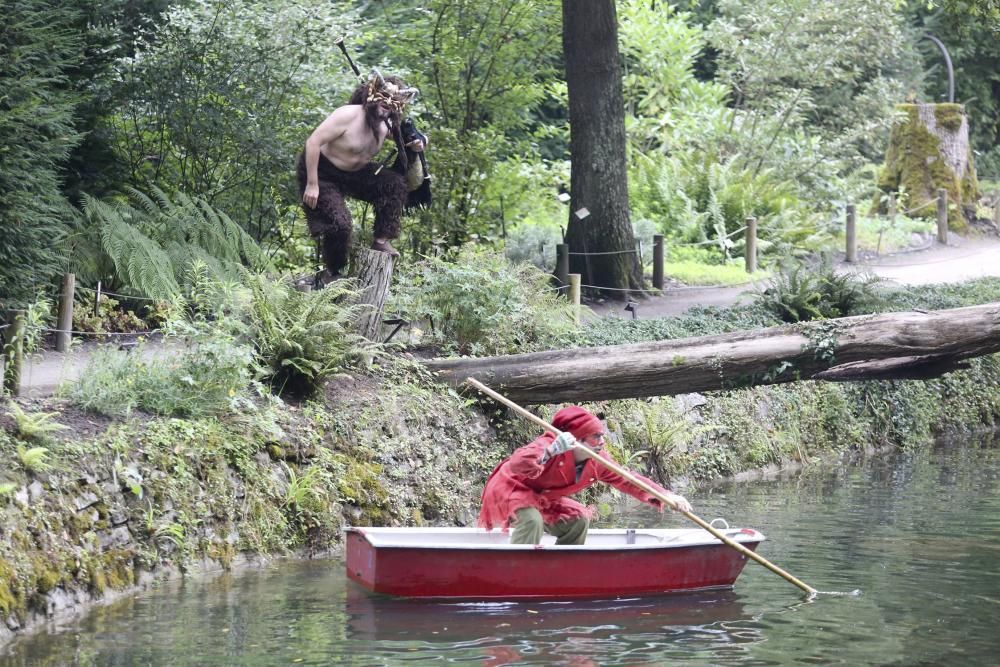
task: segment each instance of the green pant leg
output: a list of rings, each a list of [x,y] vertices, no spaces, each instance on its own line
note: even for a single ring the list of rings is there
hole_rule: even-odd
[[[513,525],[510,541],[511,544],[539,544],[542,538],[544,527],[544,522],[541,514],[535,507],[524,507],[515,511],[516,522]]]
[[[569,519],[557,522],[557,523],[548,527],[548,531],[557,537],[556,545],[583,545],[586,539],[589,527],[589,519],[583,515],[575,519]]]

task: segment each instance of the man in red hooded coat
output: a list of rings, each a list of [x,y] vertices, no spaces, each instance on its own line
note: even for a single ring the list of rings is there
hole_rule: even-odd
[[[556,544],[584,544],[592,511],[569,496],[599,481],[609,484],[627,494],[662,509],[660,500],[616,473],[592,460],[584,450],[572,447],[578,441],[606,459],[613,460],[604,450],[605,425],[596,417],[579,406],[571,406],[557,411],[552,420],[553,427],[563,432],[559,437],[548,431],[532,442],[520,448],[498,465],[489,478],[483,491],[479,525],[489,530],[499,526],[506,532],[512,525],[511,544],[539,544],[544,530],[556,536]],[[688,500],[643,477],[639,478],[665,495],[681,510],[691,511]]]

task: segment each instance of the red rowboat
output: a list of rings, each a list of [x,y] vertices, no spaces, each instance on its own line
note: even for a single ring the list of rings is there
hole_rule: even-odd
[[[546,535],[541,545],[510,545],[508,534],[474,528],[393,528],[353,527],[346,530],[346,567],[348,576],[373,592],[403,597],[487,599],[631,597],[635,596],[731,588],[746,563],[746,556],[701,529],[591,529],[584,546],[556,546],[552,537]],[[726,529],[721,533],[753,551],[766,537],[750,528]]]

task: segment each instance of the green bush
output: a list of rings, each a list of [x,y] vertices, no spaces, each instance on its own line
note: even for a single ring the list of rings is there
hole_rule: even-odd
[[[270,262],[256,241],[230,218],[203,199],[178,193],[170,197],[160,189],[152,187],[151,196],[134,189],[129,190],[133,205],[123,201],[102,201],[84,194],[84,208],[91,227],[79,250],[75,265],[77,272],[87,280],[113,279],[109,284],[113,289],[160,300],[168,300],[196,290],[195,281],[206,274],[217,283],[239,279],[241,267],[248,266],[256,270],[269,269]]]
[[[325,380],[358,360],[369,343],[354,330],[358,308],[351,305],[356,295],[351,284],[344,281],[336,282],[319,291],[299,292],[289,282],[273,281],[264,276],[247,274],[246,281],[252,293],[248,313],[250,327],[249,332],[257,359],[264,372],[264,379],[276,393],[300,397],[312,395]]]
[[[169,318],[162,325],[164,336],[156,349],[148,348],[144,339],[135,349],[127,350],[108,345],[95,350],[77,381],[68,387],[67,392],[71,401],[87,410],[111,416],[127,415],[137,409],[156,414],[180,417],[209,415],[225,412],[244,399],[256,373],[253,349],[245,334],[245,325],[230,314],[242,296],[229,285],[215,282],[204,265],[195,265],[187,278],[192,283],[190,300],[176,299],[164,313]]]
[[[22,308],[43,284],[65,269],[66,257],[63,244],[74,220],[74,210],[60,191],[68,155],[83,137],[74,126],[74,115],[86,85],[75,85],[70,78],[83,59],[83,41],[77,27],[82,18],[80,10],[70,4],[36,0],[3,4],[3,20],[0,26],[0,192],[0,308]]]
[[[706,307],[692,307],[681,316],[630,320],[617,317],[605,317],[591,322],[585,329],[581,329],[576,340],[577,345],[587,347],[624,344],[638,342],[675,339],[718,334],[774,326],[781,323],[771,312],[755,304],[735,306],[730,308]]]
[[[561,345],[574,329],[567,302],[557,297],[547,276],[531,265],[510,263],[498,252],[467,244],[452,262],[441,258],[427,258],[406,268],[390,305],[409,321],[429,321],[434,342],[453,352],[478,355],[506,354]]]

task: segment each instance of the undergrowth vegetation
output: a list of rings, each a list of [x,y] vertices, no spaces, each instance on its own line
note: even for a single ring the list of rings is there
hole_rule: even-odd
[[[83,409],[110,416],[125,416],[136,410],[167,416],[190,417],[242,411],[269,389],[279,395],[301,398],[313,395],[322,383],[374,354],[372,346],[355,332],[356,294],[348,283],[314,292],[298,292],[290,282],[242,271],[240,282],[219,282],[205,266],[194,263],[188,298],[176,297],[165,311],[160,338],[155,346],[142,339],[132,350],[103,345],[92,353],[78,380],[64,388],[64,395]]]
[[[503,255],[490,249],[468,245],[461,249],[452,262],[432,256],[405,268],[388,308],[411,322],[425,322],[430,329],[430,341],[448,352],[477,355],[497,355],[558,346],[569,339],[575,327],[571,318],[571,310],[565,299],[558,298],[548,276],[529,264],[509,262]]]

